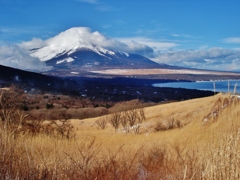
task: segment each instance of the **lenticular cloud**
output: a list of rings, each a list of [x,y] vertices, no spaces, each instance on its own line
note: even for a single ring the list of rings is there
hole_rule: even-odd
[[[43,40],[34,38],[34,39],[28,42],[24,42],[19,45],[25,49],[43,48],[52,49],[52,51],[59,51],[64,50],[84,47],[91,48],[96,46],[109,49],[112,50],[125,52],[130,53],[134,53],[144,55],[151,53],[153,53],[153,49],[147,45],[136,42],[131,42],[133,43],[126,44],[115,39],[109,38],[103,35],[97,31],[93,32],[92,32],[90,28],[84,27],[75,27],[67,30],[55,36],[44,41]]]

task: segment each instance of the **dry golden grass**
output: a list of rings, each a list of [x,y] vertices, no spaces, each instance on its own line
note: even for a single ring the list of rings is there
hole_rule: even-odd
[[[223,95],[220,94],[214,97],[197,99],[179,102],[167,104],[159,105],[147,108],[145,108],[146,121],[141,124],[142,134],[135,136],[131,134],[127,134],[123,133],[122,128],[116,134],[113,128],[108,124],[106,129],[102,130],[95,124],[96,120],[100,119],[100,117],[87,119],[83,120],[71,120],[71,122],[75,127],[82,131],[78,131],[78,136],[82,135],[81,133],[87,132],[89,134],[93,133],[99,138],[98,134],[111,135],[119,136],[124,139],[126,135],[128,140],[130,138],[135,138],[139,140],[142,138],[152,136],[156,136],[161,139],[166,139],[165,134],[173,140],[175,136],[178,137],[181,135],[185,136],[185,133],[195,132],[197,128],[199,132],[203,129],[205,129],[204,122],[203,122],[206,115],[209,114],[212,109],[212,107],[217,99],[222,97]],[[182,128],[168,131],[153,133],[155,124],[160,121],[167,121],[172,119],[172,118],[181,120],[184,124],[188,125]]]
[[[216,154],[223,153],[227,154],[229,152],[219,152],[229,149],[236,151],[237,147],[229,148],[229,140],[236,144],[239,137],[238,130],[240,126],[240,122],[238,120],[240,114],[239,109],[239,100],[229,95],[218,94],[218,95],[211,97],[198,99],[150,107],[145,110],[147,120],[141,125],[142,129],[142,134],[137,135],[127,134],[120,130],[117,134],[111,126],[103,130],[98,129],[94,123],[98,118],[83,120],[87,123],[78,126],[82,128],[86,128],[85,135],[91,135],[95,137],[97,142],[101,143],[106,148],[108,147],[114,149],[122,144],[126,148],[125,151],[131,151],[135,152],[139,149],[145,149],[141,151],[151,152],[152,149],[159,148],[163,148],[165,153],[166,154],[170,153],[173,159],[176,161],[173,157],[180,158],[175,155],[183,156],[181,158],[188,158],[183,161],[187,161],[180,171],[185,172],[185,179],[188,172],[187,166],[188,168],[187,162],[193,161],[195,164],[196,171],[204,171],[198,168],[207,168],[203,165],[208,165],[208,168],[215,168],[219,165],[217,163]],[[158,121],[170,121],[172,118],[181,120],[183,127],[166,131],[154,132],[154,127]],[[216,170],[211,169],[209,177],[199,172],[195,175],[190,172],[194,178],[198,174],[198,178],[214,179],[217,178],[211,174],[217,174]],[[78,136],[80,137],[84,131],[79,131]],[[240,155],[238,152],[234,152],[237,157]],[[75,119],[72,123],[77,123]],[[227,163],[224,168],[228,168]],[[223,104],[227,102],[229,104]],[[217,114],[213,114],[217,111]]]
[[[1,164],[0,173],[0,179],[114,179],[138,179],[142,180],[147,179],[240,179],[240,152],[239,148],[240,136],[240,123],[239,119],[240,115],[240,100],[230,95],[219,94],[212,97],[191,100],[161,105],[145,108],[145,112],[146,120],[140,124],[140,134],[135,134],[131,131],[128,133],[124,132],[122,126],[116,131],[109,123],[103,130],[95,123],[100,117],[82,120],[72,119],[71,123],[74,127],[76,131],[75,139],[64,139],[41,134],[33,137],[26,134],[15,137],[1,125],[0,132],[0,145],[1,150],[0,159]],[[156,131],[156,125],[160,122],[167,125],[169,129],[160,130]],[[169,126],[179,121],[181,122],[181,126]]]

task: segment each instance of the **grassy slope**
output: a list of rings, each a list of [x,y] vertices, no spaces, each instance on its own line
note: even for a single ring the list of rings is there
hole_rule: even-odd
[[[162,151],[169,156],[166,161],[171,164],[173,172],[177,170],[174,168],[180,168],[177,177],[180,179],[190,177],[204,178],[202,172],[206,171],[205,179],[221,178],[220,175],[225,178],[229,176],[229,170],[233,171],[238,177],[239,164],[235,164],[231,169],[232,163],[231,156],[240,156],[237,144],[239,136],[238,131],[240,124],[239,119],[240,115],[239,108],[240,103],[236,99],[231,102],[231,96],[219,94],[216,96],[173,103],[151,107],[145,109],[147,120],[141,125],[142,129],[142,133],[138,135],[128,134],[123,133],[120,129],[117,134],[111,126],[103,130],[97,129],[94,123],[98,118],[88,119],[84,120],[84,123],[80,125],[78,121],[71,121],[81,130],[77,132],[79,137],[92,137],[96,138],[96,142],[100,143],[106,149],[116,150],[122,145],[124,145],[124,151],[129,153],[129,159],[140,149],[145,152]],[[153,132],[157,122],[164,122],[171,121],[172,118],[180,120],[185,126],[167,131]],[[197,168],[201,165],[202,170],[196,169],[193,172],[188,169],[188,166]],[[172,167],[177,166],[182,163],[185,164],[180,167]],[[237,162],[240,157],[234,157]],[[216,112],[215,116],[210,114]],[[178,161],[178,165],[174,164]],[[189,162],[196,163],[194,165]]]
[[[220,99],[229,98],[229,96],[220,94],[215,96],[211,97],[197,99],[154,106],[153,107],[145,108],[146,121],[141,125],[141,131],[142,133],[136,136],[132,134],[127,135],[123,132],[121,127],[116,134],[114,130],[110,125],[104,130],[100,130],[95,123],[98,118],[86,119],[81,121],[77,120],[72,120],[72,124],[82,131],[78,131],[78,135],[81,136],[85,133],[85,129],[87,134],[92,134],[98,138],[102,136],[115,136],[122,139],[122,143],[127,144],[129,141],[130,145],[132,143],[129,138],[137,139],[137,141],[134,141],[136,145],[138,141],[144,141],[150,139],[151,141],[155,139],[168,143],[175,140],[182,141],[189,138],[192,139],[198,135],[203,135],[202,131],[209,131],[213,128],[220,128],[223,124],[227,122],[223,120],[233,121],[229,118],[229,113],[225,112],[228,108],[219,110],[221,115],[222,116],[218,117],[217,123],[211,123],[215,121],[213,117],[208,120],[209,123],[204,122],[205,117],[214,110],[217,106],[216,104]],[[185,126],[181,128],[177,128],[172,130],[160,132],[153,132],[155,126],[157,122],[167,122],[172,120],[170,119],[176,119],[181,121]],[[231,108],[231,115],[237,115],[232,112],[236,109]],[[228,128],[225,124],[223,128]],[[183,137],[185,138],[178,138]]]
[[[36,175],[37,178],[44,177],[49,178],[68,179],[112,179],[207,179],[238,179],[240,174],[240,167],[239,162],[240,158],[239,141],[240,134],[238,131],[240,124],[239,118],[240,114],[239,110],[240,106],[239,100],[233,99],[228,95],[219,94],[212,97],[197,99],[150,107],[145,109],[146,121],[141,124],[140,134],[124,133],[120,128],[117,133],[109,124],[106,129],[99,129],[95,122],[99,118],[95,118],[82,120],[70,120],[76,129],[77,135],[75,140],[67,140],[55,139],[42,135],[33,138],[23,135],[16,140],[11,138],[1,131],[2,145],[2,151],[12,153],[11,157],[3,159],[5,157],[3,153],[1,159],[5,164],[12,162],[17,162],[14,169],[12,178],[20,177],[24,177],[28,174]],[[173,119],[181,121],[183,127],[164,131],[155,132],[156,123],[161,122],[168,123]],[[210,116],[213,112],[215,115]]]

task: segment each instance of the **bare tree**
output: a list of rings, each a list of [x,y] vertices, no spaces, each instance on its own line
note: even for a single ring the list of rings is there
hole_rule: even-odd
[[[138,123],[141,123],[146,120],[145,112],[144,108],[141,108],[137,110],[138,112],[137,119],[138,117]]]
[[[129,132],[128,123],[128,117],[126,116],[126,112],[122,112],[121,123],[122,126],[125,132]]]
[[[134,126],[137,121],[137,111],[135,108],[134,110],[128,111],[125,112],[126,116],[126,117],[128,120],[129,125],[130,127]]]
[[[101,129],[105,129],[106,126],[108,122],[108,120],[106,116],[102,117],[99,119],[95,121],[97,122],[95,122]]]
[[[64,139],[62,138],[70,139],[74,138],[76,135],[74,131],[74,127],[70,124],[69,120],[65,119],[63,119],[56,121],[52,121],[51,124],[53,126],[55,126],[55,129],[58,135],[60,135],[60,139],[61,138]]]
[[[108,118],[109,119],[108,122],[115,128],[116,132],[117,130],[121,124],[125,132],[129,132],[131,128],[132,130],[133,128],[134,133],[137,134],[139,133],[140,126],[139,124],[143,122],[146,119],[144,109],[143,108],[137,109],[136,109],[120,112],[109,115]],[[98,123],[100,123],[99,121]]]
[[[140,125],[138,124],[136,124],[133,129],[134,133],[135,134],[139,134],[140,132]]]
[[[121,113],[115,113],[108,116],[108,118],[110,120],[108,120],[111,125],[115,128],[115,130],[116,132],[119,127],[121,120]]]

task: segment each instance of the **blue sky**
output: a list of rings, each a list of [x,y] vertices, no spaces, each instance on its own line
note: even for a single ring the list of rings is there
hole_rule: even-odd
[[[72,27],[86,27],[90,28],[92,32],[98,31],[104,36],[129,44],[132,40],[138,43],[146,45],[153,49],[153,54],[143,54],[157,62],[183,66],[208,69],[240,71],[240,0],[183,0],[179,1],[175,0],[140,0],[136,1],[122,0],[121,1],[109,0],[0,0],[0,42],[0,63],[4,61],[2,58],[7,56],[1,54],[6,53],[6,46],[11,46],[25,42],[30,41],[34,38],[45,40],[58,34]]]

